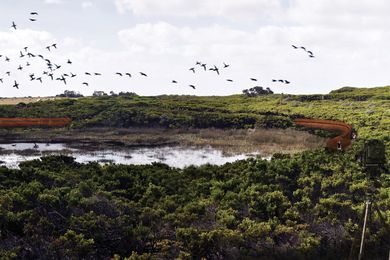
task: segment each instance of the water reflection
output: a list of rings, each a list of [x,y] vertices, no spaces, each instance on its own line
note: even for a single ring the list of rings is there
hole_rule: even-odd
[[[220,150],[214,149],[210,147],[182,147],[178,146],[170,147],[148,147],[138,148],[116,149],[90,150],[92,149],[78,149],[69,147],[65,144],[40,144],[34,148],[35,143],[19,143],[17,144],[0,144],[0,164],[12,168],[17,168],[20,162],[39,158],[45,155],[57,155],[62,154],[75,157],[76,161],[84,163],[86,162],[97,161],[101,163],[134,164],[150,164],[154,162],[161,162],[173,167],[183,168],[187,166],[194,165],[198,166],[205,164],[221,165],[226,163],[248,158],[258,156],[259,152],[251,154],[242,154],[226,155]]]

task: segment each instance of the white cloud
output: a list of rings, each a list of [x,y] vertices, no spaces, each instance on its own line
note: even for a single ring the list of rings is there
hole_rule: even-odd
[[[90,1],[86,1],[82,2],[82,8],[86,9],[92,7],[93,7],[93,3]]]
[[[162,1],[158,0],[117,0],[115,1],[118,11],[122,13],[130,12],[136,15],[143,16],[153,16],[157,15],[164,16],[181,16],[185,17],[210,16],[224,16],[233,18],[238,17],[244,18],[263,17],[263,18],[275,14],[281,7],[279,0],[243,0],[239,1],[235,0],[220,0],[216,1],[202,0],[193,1],[181,0],[166,0]]]
[[[45,3],[48,4],[63,4],[64,2],[64,0],[45,0]]]

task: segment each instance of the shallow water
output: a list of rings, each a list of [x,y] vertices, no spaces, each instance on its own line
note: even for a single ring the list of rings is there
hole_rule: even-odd
[[[16,144],[0,144],[0,165],[6,166],[10,168],[18,168],[19,163],[28,160],[38,159],[42,156],[49,155],[58,155],[62,154],[75,157],[77,162],[86,163],[86,162],[97,161],[101,163],[134,164],[150,164],[154,162],[161,162],[173,167],[183,168],[192,165],[198,166],[206,164],[222,165],[226,163],[258,156],[261,153],[226,155],[220,150],[209,147],[179,147],[181,146],[164,147],[130,148],[117,150],[111,149],[96,150],[71,148],[64,144],[37,144],[38,147],[34,147],[34,143],[20,143]]]

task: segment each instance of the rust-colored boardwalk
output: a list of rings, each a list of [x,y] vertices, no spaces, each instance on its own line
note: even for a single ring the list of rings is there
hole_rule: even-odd
[[[63,127],[68,125],[73,121],[69,118],[0,118],[0,127]]]
[[[321,129],[335,131],[339,131],[341,134],[327,141],[326,148],[333,151],[338,150],[337,147],[338,142],[340,142],[342,151],[350,146],[351,144],[352,133],[353,129],[352,126],[347,124],[343,122],[330,120],[305,119],[296,119],[294,121],[296,125],[304,126],[305,127],[317,129]]]

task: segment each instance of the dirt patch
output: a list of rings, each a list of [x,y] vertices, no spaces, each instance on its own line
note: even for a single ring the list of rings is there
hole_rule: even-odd
[[[0,98],[0,105],[15,105],[21,103],[31,103],[43,101],[55,100],[60,99],[65,99],[62,97],[24,97],[22,98]]]

